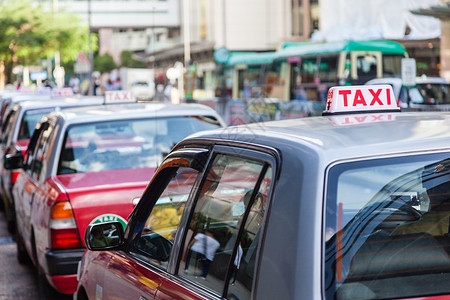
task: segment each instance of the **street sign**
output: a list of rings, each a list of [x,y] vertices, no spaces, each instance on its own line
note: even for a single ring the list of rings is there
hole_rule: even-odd
[[[76,61],[74,65],[74,72],[78,74],[85,74],[90,73],[90,63],[88,62],[80,61]]]
[[[34,81],[41,80],[46,80],[47,78],[47,72],[45,71],[38,71],[36,72],[31,72],[30,75],[31,80],[36,80]]]
[[[401,71],[402,81],[404,86],[415,86],[416,84],[416,63],[415,59],[411,58],[403,58],[401,64]]]

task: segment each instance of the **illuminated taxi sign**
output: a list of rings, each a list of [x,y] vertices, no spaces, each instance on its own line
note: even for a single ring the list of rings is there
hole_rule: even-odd
[[[109,104],[128,103],[133,103],[137,101],[134,95],[131,91],[121,90],[117,90],[115,91],[106,91],[105,94],[105,104]]]
[[[52,97],[68,97],[73,96],[73,92],[72,88],[67,87],[65,88],[55,88],[51,90],[51,93]]]
[[[385,112],[400,111],[400,109],[397,105],[392,89],[391,85],[364,85],[362,86],[348,86],[330,87],[328,94],[326,108],[323,113],[324,115],[353,113],[360,112]]]

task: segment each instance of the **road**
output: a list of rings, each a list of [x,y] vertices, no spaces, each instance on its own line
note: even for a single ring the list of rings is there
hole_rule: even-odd
[[[39,291],[34,268],[32,265],[21,265],[17,262],[16,255],[16,245],[10,233],[8,233],[5,219],[4,212],[0,210],[0,294],[0,300],[30,300],[34,299],[43,300],[39,295]],[[68,300],[72,298],[71,296],[67,296],[59,295],[57,300]]]

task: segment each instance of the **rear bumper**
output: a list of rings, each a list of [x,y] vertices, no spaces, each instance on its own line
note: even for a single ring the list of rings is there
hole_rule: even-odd
[[[45,255],[46,261],[45,271],[47,279],[52,286],[61,293],[68,294],[72,294],[76,291],[77,285],[77,271],[78,263],[86,249],[69,249],[67,250],[59,250],[47,251]]]
[[[86,249],[82,248],[82,249],[53,250],[47,251],[45,255],[46,261],[46,266],[45,273],[50,276],[65,275],[76,275],[78,263]]]
[[[64,275],[60,276],[53,276],[47,277],[47,279],[54,288],[59,292],[65,294],[74,294],[76,291],[78,282],[76,276],[77,275]]]

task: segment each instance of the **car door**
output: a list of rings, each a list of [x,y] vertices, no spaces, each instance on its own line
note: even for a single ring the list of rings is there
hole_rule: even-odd
[[[42,185],[45,178],[44,174],[46,170],[45,159],[47,157],[50,143],[49,142],[53,127],[48,122],[44,122],[32,137],[25,162],[25,171],[22,177],[22,189],[20,189],[16,203],[20,202],[21,208],[21,214],[23,225],[23,236],[25,241],[29,241],[33,247],[33,243],[46,242],[48,233],[41,230],[42,222],[33,224],[33,215],[41,217],[43,201],[36,201],[36,199],[42,199],[43,195]]]
[[[101,281],[96,279],[96,295],[100,295],[105,299],[153,299],[163,278],[169,275],[168,268],[171,255],[178,253],[174,250],[173,242],[177,234],[178,226],[181,220],[186,203],[196,183],[200,173],[198,167],[187,162],[190,156],[203,155],[204,149],[186,154],[188,159],[173,156],[164,162],[158,174],[152,181],[149,188],[145,191],[141,201],[133,213],[133,222],[126,228],[132,233],[130,237],[131,241],[125,251],[113,251],[107,252],[110,257],[106,267],[107,271]],[[97,265],[97,272],[103,272],[99,269]]]
[[[195,193],[189,200],[175,240],[177,254],[172,253],[169,269],[170,274],[164,277],[157,293],[157,299],[249,299],[255,296],[255,288],[258,271],[258,259],[262,250],[262,240],[267,209],[273,185],[274,171],[276,167],[276,159],[268,153],[246,149],[221,146],[216,146],[204,166],[203,175],[198,187],[194,187]]]
[[[41,128],[38,128],[34,133],[32,137],[24,159],[24,167],[17,179],[13,192],[14,197],[16,214],[18,233],[21,235],[29,253],[31,253],[30,236],[30,231],[31,227],[30,222],[30,214],[31,210],[30,195],[35,188],[30,179],[31,173],[31,163],[33,160],[33,156],[37,141],[40,134]]]

